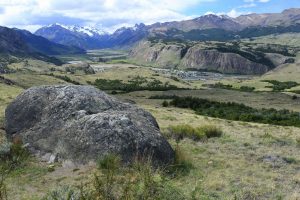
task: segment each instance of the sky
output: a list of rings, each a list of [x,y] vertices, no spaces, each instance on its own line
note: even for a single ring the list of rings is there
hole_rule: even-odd
[[[26,29],[32,32],[43,26],[55,23],[69,25],[92,26],[110,32],[124,26],[133,26],[137,23],[151,24],[157,22],[175,21],[195,18],[207,14],[226,14],[233,18],[243,14],[256,13],[271,13],[280,12],[285,9],[292,8],[300,8],[300,0],[0,0],[0,26],[15,27],[22,29]]]

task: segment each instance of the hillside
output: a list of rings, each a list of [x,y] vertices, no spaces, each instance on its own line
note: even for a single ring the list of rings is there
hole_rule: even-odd
[[[281,46],[259,46],[240,43],[240,44],[233,42],[234,43],[208,42],[193,42],[187,43],[158,41],[143,41],[133,48],[129,56],[131,61],[135,63],[155,67],[177,69],[186,69],[210,71],[215,71],[223,73],[236,74],[263,74],[279,65],[289,62],[293,62],[292,58],[286,55],[285,48],[281,49]]]
[[[23,30],[14,29],[26,43],[29,48],[33,51],[41,53],[47,55],[53,55],[72,54],[82,54],[86,52],[82,49],[78,47],[72,46],[66,46],[52,42],[51,42],[43,37],[37,36],[33,34],[32,35],[29,31]]]
[[[1,63],[0,68],[1,68],[0,72],[4,72],[8,70],[5,70],[7,63],[13,62],[19,58],[31,58],[45,61],[55,63],[53,64],[62,65],[62,61],[54,57],[50,57],[53,55],[68,54],[72,54],[85,53],[85,51],[77,47],[71,47],[58,44],[51,42],[45,38],[34,35],[27,31],[23,30],[6,28],[7,27],[0,27],[0,52],[1,56],[0,57]]]

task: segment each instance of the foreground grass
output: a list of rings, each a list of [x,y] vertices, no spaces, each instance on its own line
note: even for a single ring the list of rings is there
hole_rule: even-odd
[[[146,108],[152,111],[158,120],[160,125],[163,130],[167,130],[168,126],[175,122],[187,123],[196,128],[200,124],[206,124],[217,125],[224,133],[221,138],[214,138],[210,139],[205,142],[194,142],[188,139],[180,143],[182,148],[191,159],[194,167],[189,175],[175,179],[176,184],[187,193],[191,193],[196,186],[200,192],[200,199],[240,199],[281,199],[296,199],[300,197],[299,184],[299,173],[297,169],[300,159],[299,148],[296,144],[300,129],[290,127],[288,128],[273,126],[234,122],[224,120],[220,120],[199,116],[181,109],[170,109],[166,108],[158,109],[154,109],[145,105]],[[295,163],[282,162],[283,158],[294,158]],[[269,156],[274,156],[278,159],[267,159]]]
[[[19,94],[23,91],[23,89],[19,87],[15,86],[11,86],[1,83],[0,84],[0,128],[3,127],[4,118],[4,114],[6,106]],[[0,139],[1,137],[1,128],[0,130]]]
[[[164,108],[159,106],[161,103],[156,104],[155,100],[149,100],[147,103],[139,105],[149,111],[156,117],[163,132],[167,131],[169,127],[179,122],[183,124],[188,124],[192,127],[196,128],[203,125],[216,126],[224,132],[220,138],[212,138],[198,142],[188,139],[181,140],[179,145],[182,150],[189,158],[193,166],[187,174],[180,175],[171,180],[172,185],[181,189],[185,196],[195,195],[197,199],[284,199],[295,200],[300,197],[299,185],[300,179],[298,168],[300,160],[299,147],[298,142],[300,129],[291,127],[284,127],[222,120],[195,115],[192,111],[176,108]],[[51,172],[46,171],[47,165],[33,162],[30,166],[8,178],[8,191],[11,199],[39,199],[50,190],[55,190],[58,186],[71,185],[79,185],[85,180],[91,180],[96,169],[96,165],[89,165],[76,168],[64,168],[59,165],[55,166],[55,171]],[[174,139],[169,140],[175,148],[177,143]]]

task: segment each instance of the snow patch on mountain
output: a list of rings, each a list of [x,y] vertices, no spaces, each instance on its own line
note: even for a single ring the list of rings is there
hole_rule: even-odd
[[[59,26],[70,31],[77,33],[85,34],[89,36],[89,37],[100,36],[110,34],[106,32],[106,31],[98,29],[94,27],[86,26],[80,26],[76,25],[72,26],[63,25],[63,24],[56,23],[48,26],[48,27]]]

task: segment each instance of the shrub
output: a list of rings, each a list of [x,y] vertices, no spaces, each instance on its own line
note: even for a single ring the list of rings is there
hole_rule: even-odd
[[[207,85],[213,88],[218,88],[230,90],[236,90],[246,92],[253,92],[255,89],[255,87],[243,86],[242,86],[239,88],[235,88],[231,85],[227,85],[220,82],[216,83],[212,85]]]
[[[74,188],[73,188],[69,186],[63,186],[55,190],[49,192],[42,200],[81,200],[80,196],[80,192]]]
[[[192,126],[188,125],[184,124],[186,125],[181,125],[173,126],[169,127],[169,135],[173,138],[178,142],[183,139],[186,138],[188,138],[197,141],[204,140],[208,138],[217,137],[221,137],[222,135],[222,131],[216,127],[211,125],[202,126],[202,127],[193,128]]]
[[[222,130],[221,130],[215,126],[211,125],[207,125],[199,128],[201,129],[199,130],[202,130],[207,138],[220,137],[221,137],[223,133],[222,134]]]
[[[255,89],[255,87],[243,86],[241,86],[240,89],[241,91],[248,92],[253,92]]]
[[[78,82],[73,80],[69,77],[65,75],[66,76],[59,75],[55,75],[52,73],[48,74],[48,75],[62,80],[69,83],[76,85],[82,85]]]
[[[287,110],[263,109],[258,109],[254,108],[241,104],[230,102],[221,102],[211,101],[206,99],[202,99],[193,97],[175,97],[169,104],[180,108],[188,108],[194,110],[197,114],[201,115],[230,120],[240,121],[261,123],[278,125],[285,126],[293,126],[300,127],[300,122],[299,113]]]
[[[11,143],[5,142],[0,144],[0,200],[7,200],[7,192],[5,182],[5,180],[8,174],[13,170],[24,165],[29,156],[29,154],[26,149],[23,148],[21,143],[17,143],[13,144]]]
[[[295,87],[299,85],[299,83],[292,81],[282,82],[275,80],[264,80],[261,82],[266,82],[272,84],[272,86],[268,86],[266,87],[270,87],[274,90],[272,91],[283,91],[287,89],[289,89],[293,87]]]
[[[18,167],[22,167],[25,164],[29,157],[29,152],[24,148],[23,148],[22,144],[18,143],[13,144],[9,143],[4,143],[0,145],[0,165],[7,168],[7,170],[12,170]]]
[[[291,157],[283,157],[283,159],[286,163],[291,164],[296,164],[297,162],[297,160],[295,158]]]
[[[121,164],[121,160],[120,156],[113,154],[109,154],[105,156],[102,159],[98,160],[97,165],[99,169],[110,170],[116,171],[119,167],[120,169]]]
[[[175,159],[173,164],[168,167],[168,172],[174,175],[176,174],[180,174],[184,175],[188,174],[193,167],[193,165],[189,158],[187,156],[182,150],[178,144],[175,149]]]
[[[131,200],[135,199],[148,200],[155,200],[159,199],[168,200],[177,200],[186,199],[179,189],[171,185],[169,180],[165,173],[157,168],[153,168],[151,164],[150,158],[142,161],[135,161],[131,166],[120,166],[120,157],[113,154],[109,154],[98,161],[98,167],[101,171],[95,174],[92,180],[79,187],[64,186],[48,193],[43,200],[55,200],[59,199],[70,200],[93,200],[97,199],[106,200]],[[189,164],[188,166],[186,159],[181,151],[176,150],[176,161],[174,166],[180,166],[185,170],[191,169]]]
[[[162,106],[164,107],[168,107],[169,105],[168,101],[164,100],[166,101],[163,101]]]
[[[178,87],[174,85],[170,85],[168,82],[164,83],[156,79],[149,81],[145,78],[144,77],[136,76],[129,80],[128,83],[124,83],[124,82],[120,80],[116,80],[96,79],[93,83],[88,81],[88,85],[89,84],[95,85],[98,89],[105,90],[120,90],[125,92],[140,91],[144,90],[155,91],[163,91],[175,89],[178,89]]]
[[[172,95],[153,95],[155,96],[150,96],[149,99],[173,99],[177,97],[178,96]]]
[[[5,200],[9,199],[7,197],[7,191],[5,183],[5,173],[7,172],[3,171],[4,170],[0,168],[0,200]]]

